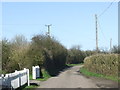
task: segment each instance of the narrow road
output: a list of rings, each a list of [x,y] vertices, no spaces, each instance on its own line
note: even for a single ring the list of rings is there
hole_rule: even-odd
[[[76,66],[69,68],[66,70],[60,73],[58,76],[50,78],[46,81],[42,82],[41,83],[39,88],[100,88],[100,87],[104,88],[108,87],[106,88],[115,87],[113,88],[117,87],[117,83],[112,81],[106,80],[100,80],[100,79],[98,80],[94,78],[95,79],[88,78],[84,76],[81,74],[80,74],[79,70],[81,66],[82,68],[82,65],[78,66]],[[108,85],[105,85],[106,82]],[[116,86],[114,87],[115,84]]]

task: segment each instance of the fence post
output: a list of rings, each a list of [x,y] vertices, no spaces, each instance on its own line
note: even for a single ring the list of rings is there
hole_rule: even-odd
[[[11,78],[12,74],[10,72],[9,74],[6,74],[5,78],[6,76],[7,85],[11,90],[12,88],[12,84],[11,80],[12,82]]]
[[[27,76],[28,80],[27,78],[28,82],[28,86],[30,86],[29,77],[29,69],[27,69]]]
[[[36,74],[37,76],[36,71],[36,66],[32,66],[32,78],[35,79],[36,79]]]
[[[2,86],[1,87],[0,90],[3,90],[1,88],[3,88],[4,80],[4,74],[1,74],[1,82],[0,82]]]
[[[38,66],[36,66],[36,78],[40,78],[40,67]]]
[[[18,75],[18,84],[19,86],[18,87],[22,86],[21,85],[20,74],[17,70],[15,70],[15,74]]]
[[[5,74],[4,79],[4,84],[7,86],[12,87],[10,85],[11,81],[9,79],[9,75],[7,74]]]

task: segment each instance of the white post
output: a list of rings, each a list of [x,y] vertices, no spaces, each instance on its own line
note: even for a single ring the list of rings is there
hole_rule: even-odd
[[[18,70],[15,70],[15,74],[17,71]]]
[[[32,78],[35,79],[36,79],[36,67],[33,66],[32,69]]]
[[[4,77],[4,74],[1,74],[1,77]]]
[[[9,86],[11,86],[11,82],[9,78],[9,74],[5,74],[5,78],[8,79],[7,86],[11,87]],[[5,80],[5,82],[6,82],[6,81]]]
[[[27,69],[27,73],[28,81],[28,86],[30,86],[29,77],[29,69]]]
[[[39,78],[40,76],[40,67],[38,66],[36,66],[36,77]]]
[[[21,82],[20,77],[20,73],[16,70],[15,69],[15,74],[18,75],[18,87],[22,86],[21,85],[21,83],[20,80]]]
[[[10,73],[6,75],[8,80],[8,82],[7,83],[10,88],[12,88],[12,81],[11,83],[12,79],[11,78],[12,74]]]
[[[3,80],[4,82],[4,74],[1,74],[1,82],[0,82],[2,86],[4,84]],[[1,87],[0,90],[3,90],[1,88],[3,87]]]

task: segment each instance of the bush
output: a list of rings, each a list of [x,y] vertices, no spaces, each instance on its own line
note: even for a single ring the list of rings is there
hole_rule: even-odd
[[[95,55],[96,53],[96,51],[95,50],[91,51],[92,50],[86,50],[85,52],[84,50],[85,56],[85,57],[92,56],[90,55]]]
[[[72,48],[68,50],[67,63],[68,64],[74,64],[83,63],[85,57],[95,54],[97,53],[94,51],[89,51],[91,50],[84,51],[80,50],[80,46],[76,46],[72,47]]]
[[[3,71],[1,72],[5,72],[9,71],[9,66],[8,65],[10,61],[10,47],[11,47],[9,42],[7,41],[9,40],[3,39],[1,43],[2,48],[1,52],[2,50],[2,69]]]
[[[67,63],[68,64],[74,64],[83,63],[83,61],[85,57],[85,53],[80,50],[75,49],[71,49],[69,50],[68,50]]]
[[[89,71],[101,74],[112,76],[118,76],[118,64],[119,66],[118,61],[118,54],[97,54],[99,55],[95,55],[88,57],[86,57],[84,61],[84,68],[85,68]]]
[[[49,36],[41,35],[37,35],[32,38],[31,48],[32,46],[30,53],[31,56],[30,56],[32,60],[35,60],[33,61],[37,63],[35,64],[38,64],[43,67],[48,71],[50,75],[52,75],[56,74],[57,70],[58,72],[60,68],[64,67],[66,63],[67,49],[63,46],[56,40],[53,38],[47,37]],[[38,62],[36,62],[37,59]]]
[[[8,42],[6,39],[1,42],[0,41],[0,45],[2,45],[2,63],[3,71],[7,72],[13,72],[15,70],[20,70],[24,68],[27,68],[31,70],[33,65],[38,65],[43,68],[44,68],[52,75],[58,73],[58,71],[66,65],[67,49],[61,44],[56,40],[45,35],[36,35],[33,37],[31,42],[28,42],[26,38],[22,35],[19,35],[15,37],[10,41]]]
[[[120,54],[120,45],[116,46],[113,46],[112,51],[111,49],[112,53],[115,53]]]
[[[2,41],[2,69],[3,71],[8,73],[9,72],[13,72],[15,70],[20,70],[26,67],[26,64],[27,58],[26,54],[29,48],[28,42],[27,41],[23,35],[18,35],[20,36],[17,36],[10,41],[8,42],[9,41],[5,39],[3,40]]]

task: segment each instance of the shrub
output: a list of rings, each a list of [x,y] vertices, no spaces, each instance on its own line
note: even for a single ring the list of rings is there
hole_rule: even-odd
[[[111,49],[112,53],[115,53],[120,54],[120,45],[116,46],[113,46],[112,51]]]
[[[83,63],[83,61],[85,57],[85,53],[83,51],[75,49],[71,49],[69,50],[68,50],[67,63],[68,64],[74,64]]]
[[[91,56],[85,58],[84,63],[84,67],[88,70],[92,72],[93,72],[106,75],[113,76],[118,76],[118,64],[119,66],[118,61],[118,54],[100,54]]]
[[[58,41],[53,38],[51,38],[45,35],[36,35],[33,37],[31,42],[28,42],[26,38],[22,35],[17,35],[17,36],[12,39],[12,40],[8,42],[7,40],[2,40],[2,42],[0,42],[0,45],[2,45],[2,63],[3,71],[7,72],[13,72],[15,70],[20,70],[24,68],[29,68],[31,70],[33,65],[39,65],[39,66],[44,68],[52,75],[56,73],[58,73],[59,69],[63,68],[66,64],[67,50],[63,45],[58,42],[60,41]]]
[[[33,57],[30,58],[36,62],[35,60],[38,60],[39,62],[36,63],[38,64],[46,69],[49,73],[49,74],[54,75],[61,67],[65,66],[66,63],[67,49],[56,40],[53,38],[47,37],[49,36],[41,35],[37,35],[33,37],[32,40],[31,47],[32,45],[32,51],[30,52]],[[41,63],[40,65],[40,61],[43,61]]]
[[[11,47],[9,42],[7,41],[9,40],[3,39],[1,43],[2,48],[1,52],[2,50],[2,56],[1,54],[2,58],[2,68],[3,72],[5,72],[9,71],[9,65],[8,65],[10,61],[10,51]]]
[[[73,47],[72,48],[68,50],[67,62],[65,63],[70,64],[74,64],[83,63],[85,57],[95,54],[97,53],[94,51],[89,51],[91,50],[84,51],[80,50],[80,46],[75,46]]]

